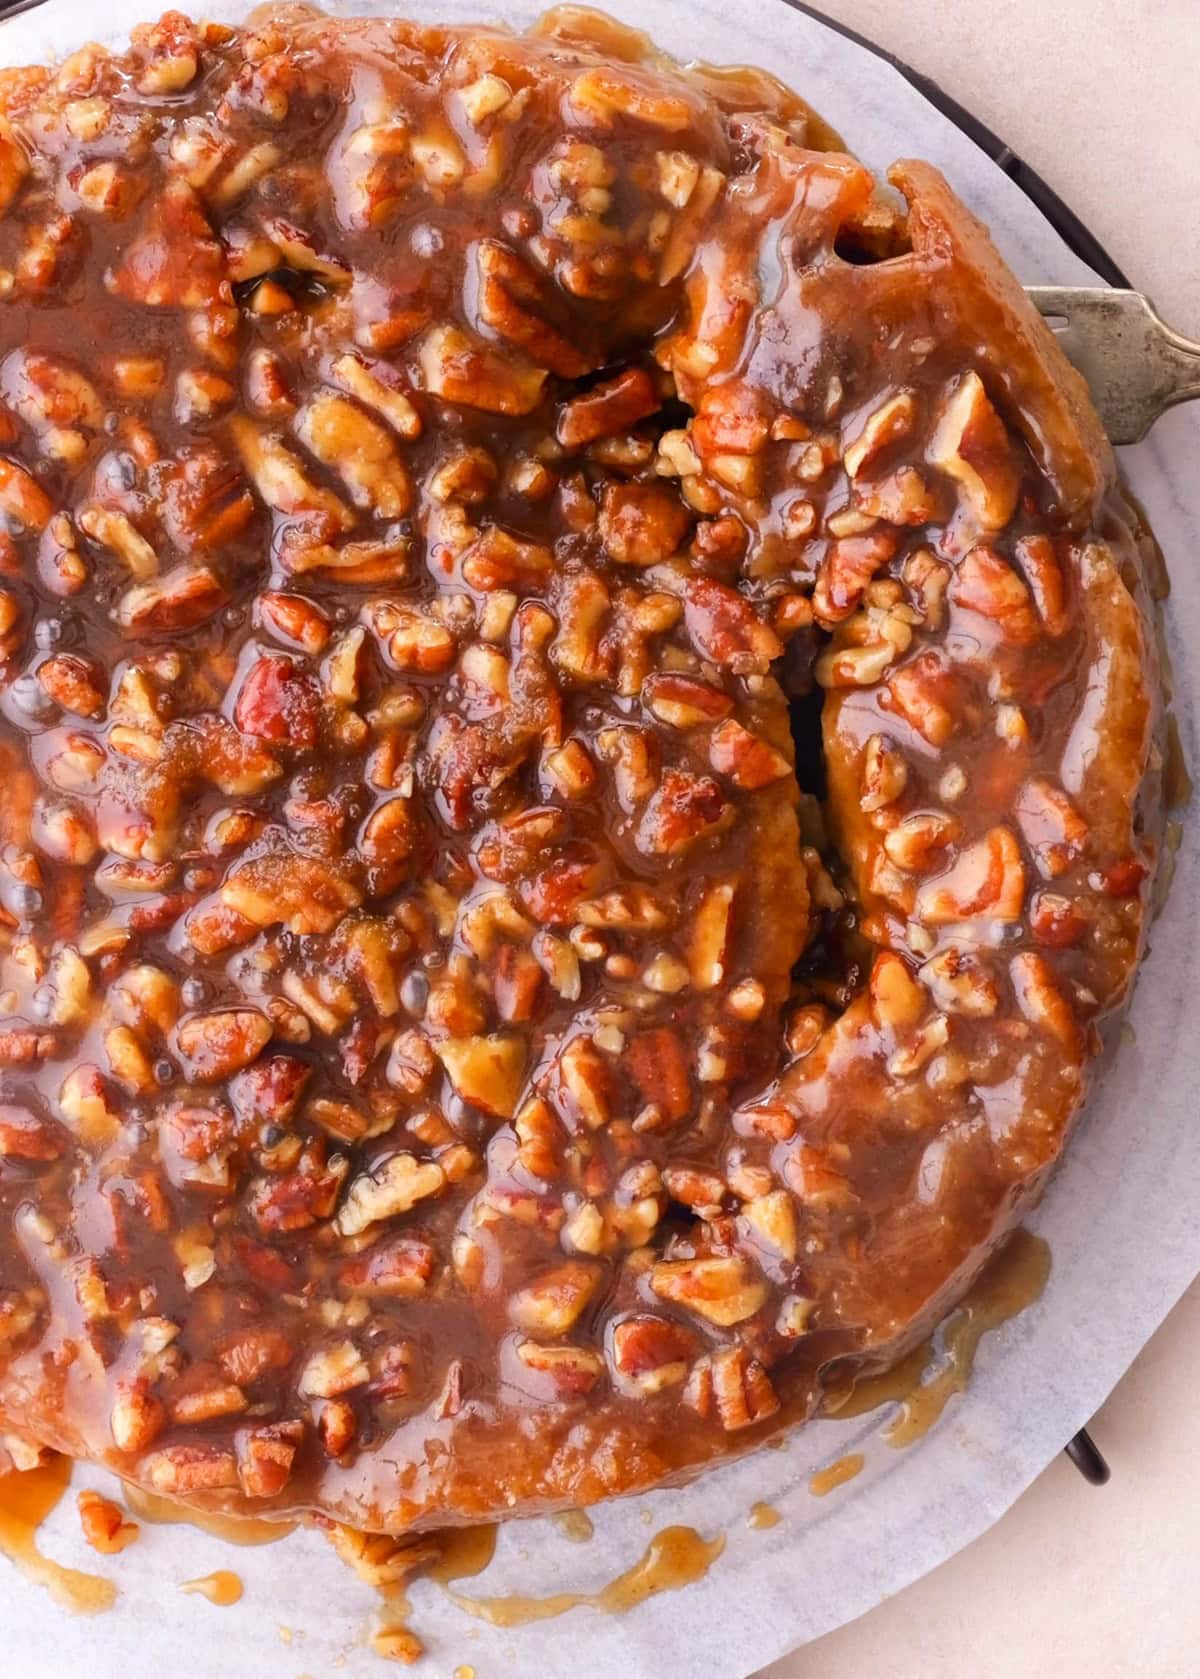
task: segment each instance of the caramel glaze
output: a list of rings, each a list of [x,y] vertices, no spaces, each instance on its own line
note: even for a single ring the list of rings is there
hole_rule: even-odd
[[[815,1497],[823,1497],[857,1477],[864,1467],[866,1459],[864,1454],[855,1452],[843,1456],[825,1468],[812,1474],[808,1483],[810,1493]]]
[[[72,1465],[69,1459],[57,1455],[32,1469],[0,1475],[0,1554],[11,1562],[29,1581],[45,1588],[64,1609],[89,1616],[112,1608],[118,1596],[117,1587],[106,1578],[64,1566],[43,1555],[36,1542],[39,1527],[60,1502],[70,1481]]]
[[[604,1587],[592,1593],[562,1593],[540,1598],[515,1595],[479,1598],[452,1591],[448,1594],[457,1606],[469,1614],[498,1627],[514,1627],[559,1616],[577,1608],[590,1608],[612,1614],[624,1614],[658,1593],[680,1589],[704,1577],[725,1547],[723,1535],[707,1542],[691,1527],[671,1526],[656,1534],[638,1561]]]
[[[1042,1295],[1051,1267],[1050,1249],[1045,1241],[1022,1229],[1013,1233],[963,1303],[946,1322],[941,1332],[944,1363],[902,1395],[900,1412],[882,1433],[890,1447],[906,1447],[924,1436],[942,1414],[951,1397],[966,1390],[982,1338],[1029,1307]]]
[[[181,1583],[179,1588],[182,1593],[202,1596],[216,1607],[230,1607],[239,1602],[244,1592],[242,1581],[237,1574],[227,1570],[218,1570],[208,1575]]]
[[[203,1509],[149,1492],[133,1483],[126,1483],[125,1496],[129,1509],[146,1522],[156,1525],[188,1525],[232,1545],[254,1547],[276,1543],[295,1530],[297,1523],[284,1520],[267,1521],[249,1517],[233,1516]]]
[[[779,1511],[769,1504],[764,1502],[757,1502],[751,1506],[747,1516],[747,1525],[754,1530],[766,1530],[778,1525],[783,1519]]]
[[[292,6],[236,32],[164,20],[118,59],[85,52],[62,71],[0,73],[0,653],[0,1423],[219,1514],[315,1512],[384,1533],[553,1510],[660,1484],[754,1447],[819,1404],[823,1382],[896,1362],[933,1330],[1047,1179],[1083,1098],[1098,1018],[1128,990],[1156,859],[1158,687],[1136,528],[1084,389],[980,227],[928,165],[894,166],[904,211],[771,79],[677,71],[635,33],[562,8],[528,37],[326,17]],[[821,689],[826,822],[800,829],[787,692]]]

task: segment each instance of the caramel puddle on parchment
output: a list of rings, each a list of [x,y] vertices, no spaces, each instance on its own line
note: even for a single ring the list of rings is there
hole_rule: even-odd
[[[477,1599],[449,1590],[453,1602],[465,1612],[498,1627],[513,1627],[556,1617],[576,1608],[585,1607],[622,1615],[654,1595],[686,1586],[704,1577],[726,1546],[723,1534],[707,1542],[691,1527],[671,1526],[657,1533],[636,1563],[600,1590],[590,1593],[562,1593],[540,1598],[516,1595]]]
[[[127,1483],[123,1486],[125,1499],[130,1510],[145,1522],[158,1525],[189,1525],[225,1542],[240,1546],[258,1546],[277,1542],[295,1530],[297,1523],[290,1521],[273,1522],[255,1518],[242,1518],[193,1508]]]
[[[232,1606],[241,1600],[244,1590],[242,1581],[237,1574],[227,1570],[218,1570],[208,1575],[180,1583],[179,1590],[184,1593],[204,1596],[210,1603],[218,1607]]]
[[[749,1527],[756,1530],[763,1530],[771,1528],[780,1523],[783,1518],[778,1510],[764,1502],[755,1502],[747,1513],[746,1522]]]
[[[823,1497],[857,1476],[865,1466],[865,1456],[861,1453],[852,1453],[839,1458],[823,1469],[811,1474],[808,1484],[810,1494],[815,1497]]]
[[[61,1565],[40,1553],[36,1541],[38,1528],[60,1502],[71,1478],[71,1459],[56,1455],[44,1464],[30,1470],[0,1476],[0,1551],[30,1580],[46,1588],[57,1603],[76,1614],[93,1614],[111,1609],[118,1595],[116,1584],[105,1578]]]
[[[594,1532],[594,1524],[584,1509],[568,1509],[555,1514],[550,1518],[563,1537],[574,1543],[583,1543],[592,1539]]]
[[[830,1393],[825,1399],[824,1411],[840,1418],[864,1414],[889,1401],[900,1402],[901,1410],[883,1430],[883,1439],[894,1448],[906,1447],[924,1436],[942,1414],[950,1398],[966,1389],[983,1336],[1019,1314],[1041,1296],[1050,1272],[1051,1258],[1047,1242],[1020,1228],[999,1249],[941,1331],[943,1362],[929,1375],[936,1351],[933,1339],[922,1343],[892,1369],[857,1382],[843,1393]]]
[[[958,1310],[947,1320],[942,1333],[945,1363],[904,1398],[900,1413],[884,1431],[883,1438],[893,1448],[903,1448],[922,1438],[939,1418],[951,1397],[966,1390],[983,1336],[1019,1314],[1041,1296],[1050,1272],[1051,1258],[1047,1242],[1026,1231],[1018,1229],[995,1255]]]
[[[498,1531],[498,1524],[484,1524],[480,1526],[445,1530],[438,1535],[442,1553],[436,1561],[421,1569],[418,1577],[433,1580],[448,1590],[451,1583],[480,1574],[488,1567],[494,1555]],[[403,1585],[385,1587],[382,1592],[386,1605],[385,1625],[388,1630],[408,1629],[410,1625],[411,1604]]]

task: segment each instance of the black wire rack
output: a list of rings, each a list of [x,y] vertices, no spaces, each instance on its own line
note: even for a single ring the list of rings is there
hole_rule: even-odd
[[[886,62],[939,111],[968,136],[1028,196],[1074,253],[1112,287],[1130,288],[1130,281],[1100,242],[1052,187],[991,129],[947,93],[940,85],[859,33],[800,0],[782,1]],[[1066,1455],[1089,1484],[1102,1487],[1111,1477],[1111,1469],[1087,1428],[1081,1429],[1064,1447]],[[0,0],[0,19],[37,8],[49,0]]]

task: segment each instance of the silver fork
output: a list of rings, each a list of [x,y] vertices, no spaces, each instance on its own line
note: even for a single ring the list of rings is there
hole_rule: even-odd
[[[1030,286],[1027,294],[1055,331],[1065,353],[1087,381],[1098,413],[1112,442],[1119,445],[1139,442],[1165,409],[1191,399],[1200,399],[1200,345],[1167,327],[1147,297],[1133,290],[1082,287]]]

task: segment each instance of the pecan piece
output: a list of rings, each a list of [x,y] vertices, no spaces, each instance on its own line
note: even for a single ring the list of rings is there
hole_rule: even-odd
[[[228,601],[227,589],[218,576],[206,565],[182,564],[160,578],[131,587],[118,602],[116,616],[118,623],[129,635],[139,637],[169,633],[194,626],[213,616]]]
[[[608,483],[602,491],[599,525],[600,536],[609,555],[619,563],[640,567],[654,566],[670,558],[680,550],[691,524],[691,516],[674,491],[664,485]]]
[[[383,520],[402,518],[412,503],[412,488],[410,478],[389,431],[359,408],[352,400],[326,389],[317,393],[298,413],[294,422],[297,435],[319,461],[340,475],[355,505],[372,511]]]
[[[754,1315],[768,1299],[768,1289],[765,1281],[752,1275],[745,1261],[736,1256],[722,1257],[713,1256],[687,1260],[661,1261],[654,1265],[650,1274],[651,1287],[661,1298],[685,1308],[719,1327],[730,1327]]]
[[[513,1116],[524,1080],[526,1055],[525,1044],[521,1038],[500,1033],[484,1036],[449,1038],[433,1046],[456,1091],[466,1101],[497,1117],[507,1119]]]
[[[680,1325],[650,1315],[639,1315],[623,1319],[614,1327],[612,1337],[612,1361],[623,1386],[642,1394],[655,1394],[685,1381],[692,1360],[699,1350],[699,1339],[693,1332]]]
[[[647,855],[674,856],[687,851],[702,839],[713,836],[729,825],[734,813],[717,783],[709,777],[698,777],[685,771],[670,769],[664,773],[661,783],[648,802],[637,830],[637,846]]]
[[[77,1506],[84,1538],[91,1548],[103,1555],[119,1554],[139,1537],[140,1530],[137,1524],[127,1519],[121,1507],[93,1490],[82,1490],[77,1497]]]
[[[568,449],[579,449],[597,440],[626,430],[659,409],[661,402],[650,375],[641,368],[629,368],[610,380],[604,381],[564,405],[559,412],[556,428],[557,441]]]
[[[720,1349],[711,1356],[711,1377],[713,1398],[722,1427],[729,1432],[751,1426],[768,1418],[778,1412],[780,1402],[764,1366],[743,1347],[735,1346]]]
[[[1016,645],[1027,646],[1038,640],[1041,630],[1028,590],[1019,573],[991,548],[977,544],[962,560],[950,586],[950,599],[957,606],[996,624],[1002,638]]]
[[[278,743],[288,744],[300,750],[309,749],[316,745],[320,700],[315,680],[291,659],[280,655],[264,655],[250,667],[239,691],[234,710],[234,720],[239,730]]]
[[[305,1426],[300,1420],[293,1419],[238,1430],[235,1439],[238,1481],[244,1494],[249,1497],[265,1499],[274,1497],[283,1490],[291,1476],[296,1454],[303,1440]]]
[[[47,695],[64,710],[83,717],[95,717],[103,714],[107,698],[99,683],[97,668],[93,662],[77,655],[65,654],[52,656],[40,665],[37,672],[37,680]]]
[[[1002,921],[1019,921],[1024,907],[1025,873],[1016,836],[1006,826],[997,826],[982,838],[965,847],[948,870],[923,883],[916,898],[916,920],[936,925],[984,917]]]
[[[540,402],[547,373],[543,368],[503,355],[456,327],[448,324],[434,327],[425,335],[416,354],[424,389],[446,401],[491,413],[514,415],[529,414]]]
[[[685,625],[693,643],[702,656],[743,674],[765,672],[771,662],[783,652],[782,644],[772,629],[760,619],[749,602],[736,592],[712,578],[698,577],[689,581],[685,602]]]
[[[604,1361],[597,1352],[577,1346],[544,1346],[532,1341],[523,1341],[517,1344],[516,1352],[521,1364],[528,1370],[547,1379],[556,1397],[566,1399],[581,1397],[590,1392],[604,1372]]]
[[[784,754],[731,718],[713,731],[709,746],[709,761],[716,772],[727,776],[738,787],[745,791],[755,791],[791,775],[792,766]]]
[[[249,1008],[229,1008],[210,1013],[190,1016],[176,1028],[176,1044],[189,1078],[204,1082],[211,1082],[226,1078],[255,1060],[272,1035],[271,1022],[257,1010]]]
[[[379,1221],[407,1212],[419,1201],[440,1193],[447,1181],[442,1167],[433,1161],[422,1161],[407,1152],[391,1156],[372,1170],[353,1179],[337,1216],[337,1229],[345,1236],[357,1235]]]
[[[572,1260],[539,1277],[515,1294],[510,1302],[509,1313],[514,1325],[530,1334],[552,1337],[564,1335],[572,1329],[599,1286],[600,1278],[595,1269],[582,1262]]]
[[[1008,523],[1016,506],[1021,479],[1006,429],[990,401],[978,374],[970,370],[948,389],[926,451],[926,459],[957,482],[970,511],[983,530],[1000,530]]]
[[[233,1452],[215,1445],[199,1444],[167,1446],[140,1463],[139,1472],[156,1492],[172,1496],[185,1496],[197,1492],[224,1491],[238,1487],[237,1463]]]
[[[1088,825],[1063,790],[1042,777],[1033,777],[1024,784],[1018,796],[1015,811],[1018,827],[1041,873],[1047,878],[1055,878],[1066,872],[1083,851],[1089,835]]]
[[[10,1104],[0,1104],[0,1159],[11,1159],[29,1162],[47,1162],[58,1158],[63,1154],[67,1140],[60,1127],[53,1122]]]

